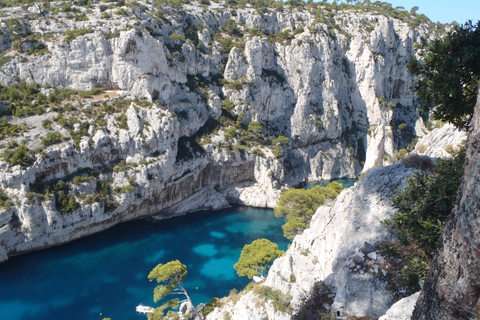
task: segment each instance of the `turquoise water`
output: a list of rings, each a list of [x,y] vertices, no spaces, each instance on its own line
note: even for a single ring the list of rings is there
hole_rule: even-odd
[[[322,187],[326,186],[333,181],[335,181],[341,183],[343,186],[343,188],[348,188],[354,185],[357,180],[358,182],[358,179],[337,179],[329,181],[307,182],[304,186],[301,187],[305,189],[310,189],[317,185],[321,186]]]
[[[228,295],[232,288],[241,289],[250,281],[246,278],[237,276],[233,266],[238,260],[243,246],[258,238],[266,238],[279,244],[280,249],[285,250],[288,244],[281,229],[282,219],[275,218],[273,210],[241,207],[213,212],[199,212],[158,222],[140,220],[122,224],[101,233],[60,246],[15,257],[0,265],[0,318],[8,320],[47,320],[58,319],[81,320],[110,318],[114,320],[146,319],[144,315],[136,314],[135,307],[140,303],[155,307],[153,300],[154,283],[148,281],[147,275],[157,264],[179,259],[188,269],[187,279],[184,284],[195,304],[208,302],[210,298]]]

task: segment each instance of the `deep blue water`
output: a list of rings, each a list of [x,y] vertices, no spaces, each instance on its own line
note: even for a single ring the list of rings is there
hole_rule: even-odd
[[[279,244],[280,249],[285,250],[288,244],[281,228],[283,220],[275,217],[272,210],[241,207],[213,212],[199,212],[158,222],[141,220],[124,223],[101,233],[60,246],[15,257],[0,265],[0,319],[11,320],[47,320],[58,319],[81,320],[110,318],[114,320],[145,319],[145,316],[135,313],[135,307],[140,303],[155,307],[153,300],[153,290],[156,284],[147,279],[148,273],[158,264],[178,259],[187,266],[188,274],[184,284],[195,304],[208,302],[210,298],[226,296],[232,288],[241,289],[250,281],[245,277],[238,277],[232,265],[238,261],[243,246],[259,238],[266,238]]]

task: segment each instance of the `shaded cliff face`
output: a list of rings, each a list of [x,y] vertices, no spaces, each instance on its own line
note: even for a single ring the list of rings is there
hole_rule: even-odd
[[[161,212],[160,218],[201,209],[217,209],[234,202],[258,206],[273,207],[282,187],[305,181],[356,176],[363,170],[389,162],[397,150],[406,146],[421,127],[417,122],[414,97],[408,90],[413,80],[404,67],[416,44],[421,44],[430,36],[423,26],[413,29],[406,23],[371,12],[340,10],[334,14],[334,28],[318,19],[314,12],[291,10],[258,12],[249,6],[230,11],[221,1],[205,7],[194,2],[177,9],[166,7],[160,8],[141,2],[123,7],[92,4],[88,8],[53,2],[48,10],[40,12],[38,6],[4,8],[2,43],[11,59],[0,66],[0,82],[8,86],[21,80],[42,85],[42,94],[52,101],[56,91],[47,87],[84,90],[99,87],[110,90],[105,97],[71,99],[69,107],[58,110],[52,107],[47,114],[10,120],[18,124],[25,120],[29,125],[22,137],[7,138],[7,142],[27,138],[26,146],[32,149],[40,146],[39,140],[52,131],[39,125],[44,120],[53,120],[52,129],[67,137],[62,142],[49,146],[34,156],[36,162],[24,168],[1,162],[0,184],[14,205],[3,211],[0,221],[0,261],[7,256],[68,241],[106,228],[120,222]],[[136,102],[105,112],[113,97],[146,99],[155,103]],[[58,119],[69,117],[72,127],[67,130]],[[278,136],[288,137],[288,142],[276,142]]]
[[[459,191],[456,205],[449,219],[445,225],[437,254],[433,261],[422,291],[411,319],[478,319],[479,311],[480,262],[478,258],[480,253],[480,245],[478,237],[480,230],[480,220],[478,216],[480,211],[479,183],[480,175],[480,152],[478,145],[480,138],[480,94],[479,94],[471,124],[472,128],[468,138],[468,145],[463,181]]]

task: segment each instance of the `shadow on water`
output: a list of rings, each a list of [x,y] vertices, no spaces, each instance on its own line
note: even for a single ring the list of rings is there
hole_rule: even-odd
[[[184,284],[195,303],[206,302],[213,297],[226,296],[232,288],[241,289],[250,281],[246,278],[237,276],[233,266],[238,260],[243,246],[258,238],[266,238],[279,244],[280,249],[286,250],[288,242],[283,236],[282,219],[275,218],[273,210],[242,207],[235,207],[215,212],[204,211],[157,222],[141,220],[124,223],[98,234],[56,247],[15,257],[0,265],[0,313],[3,319],[16,320],[37,319],[66,319],[77,320],[110,318],[114,320],[141,319],[146,317],[135,313],[135,306],[140,303],[153,306],[153,290],[156,284],[148,281],[147,274],[158,264],[177,259],[186,265],[188,270],[187,279]]]

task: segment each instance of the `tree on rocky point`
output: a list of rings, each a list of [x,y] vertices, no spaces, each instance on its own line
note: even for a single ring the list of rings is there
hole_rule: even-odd
[[[186,277],[187,271],[186,266],[182,264],[178,259],[174,261],[171,261],[165,264],[158,264],[150,273],[148,277],[151,281],[156,280],[159,284],[154,290],[154,302],[164,299],[168,295],[172,293],[175,294],[181,294],[185,295],[188,301],[192,306],[194,311],[199,318],[203,320],[204,319],[202,315],[193,304],[193,303],[188,293],[182,284]],[[160,307],[156,308],[154,312],[147,315],[150,320],[161,320],[165,316],[164,311],[167,309],[177,309],[180,303],[179,298],[171,299],[163,303]]]
[[[257,275],[261,274],[262,271],[268,269],[271,265],[273,260],[281,256],[284,252],[278,249],[278,245],[266,239],[257,239],[250,244],[245,245],[241,253],[240,260],[233,266],[239,276],[246,276],[250,279]]]

